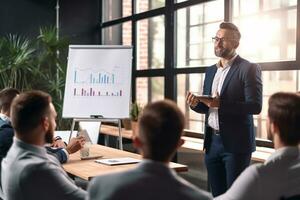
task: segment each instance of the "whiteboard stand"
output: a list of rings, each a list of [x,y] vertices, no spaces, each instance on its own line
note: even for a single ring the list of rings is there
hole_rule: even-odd
[[[123,146],[121,130],[121,119],[107,118],[73,118],[69,139],[70,142],[72,135],[72,134],[74,130],[76,122],[114,122],[118,124],[119,134],[118,139],[119,145],[118,145],[120,150],[123,150]],[[105,145],[108,145],[108,140],[105,139]],[[100,131],[101,129],[101,124],[100,126]]]

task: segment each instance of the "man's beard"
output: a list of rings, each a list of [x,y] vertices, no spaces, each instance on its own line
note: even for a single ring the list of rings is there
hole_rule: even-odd
[[[52,127],[49,127],[49,130],[46,132],[45,137],[45,143],[47,143],[52,144],[54,135],[54,130],[53,132]]]
[[[214,52],[217,57],[226,58],[230,57],[232,55],[232,51],[228,49],[224,48],[218,48],[218,51],[216,47],[215,46]]]

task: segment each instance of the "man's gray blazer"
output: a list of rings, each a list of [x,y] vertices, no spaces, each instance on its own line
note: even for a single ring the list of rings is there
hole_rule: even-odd
[[[8,152],[6,158],[3,159],[2,164],[2,187],[5,200],[78,200],[82,200],[86,197],[86,192],[78,188],[68,176],[61,166],[57,159],[53,156],[47,153],[45,148],[25,143],[15,137],[12,146]]]
[[[88,199],[93,200],[165,200],[169,199],[176,200],[206,200],[211,199],[210,195],[207,193],[198,189],[194,186],[177,176],[175,172],[166,166],[164,164],[147,160],[139,164],[138,167],[132,170],[125,172],[100,176],[93,179],[88,189]]]
[[[285,147],[277,150],[270,157],[267,161],[263,164],[252,165],[245,170],[238,178],[231,187],[226,193],[218,197],[217,200],[273,200],[290,197],[296,195],[300,195],[300,148],[296,147]]]

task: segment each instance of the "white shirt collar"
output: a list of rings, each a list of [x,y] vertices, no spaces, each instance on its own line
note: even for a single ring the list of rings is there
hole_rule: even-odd
[[[239,54],[235,54],[225,65],[225,66],[222,67],[221,62],[221,60],[219,60],[216,64],[217,67],[223,69],[223,70],[229,67],[231,67],[235,59],[238,55]]]

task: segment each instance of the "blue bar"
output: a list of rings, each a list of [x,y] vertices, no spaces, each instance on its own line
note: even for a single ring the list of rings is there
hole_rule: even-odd
[[[112,74],[112,84],[114,84],[114,74]]]
[[[92,74],[90,74],[90,83],[92,83]]]
[[[101,77],[101,73],[99,73],[99,82],[97,83],[100,83]]]

